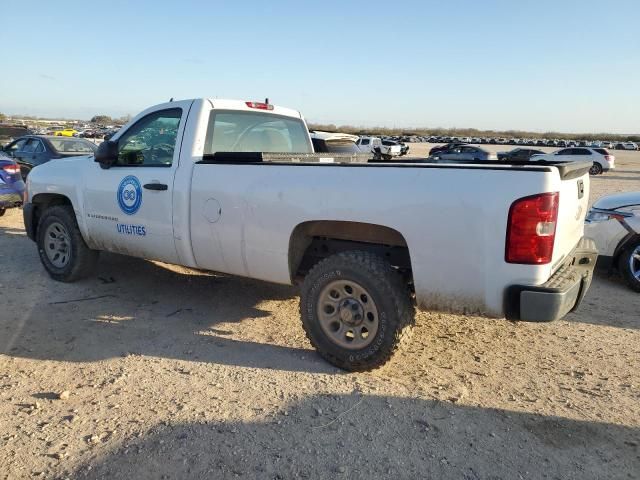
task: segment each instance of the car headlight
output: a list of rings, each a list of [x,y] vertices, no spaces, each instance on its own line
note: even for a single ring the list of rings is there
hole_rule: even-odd
[[[586,222],[590,223],[607,221],[611,219],[611,215],[608,214],[603,212],[592,210],[590,210],[585,219]]]
[[[604,210],[600,210],[594,208],[589,211],[584,221],[588,223],[593,223],[604,222],[613,219],[621,221],[625,218],[633,215],[626,212],[615,212]]]

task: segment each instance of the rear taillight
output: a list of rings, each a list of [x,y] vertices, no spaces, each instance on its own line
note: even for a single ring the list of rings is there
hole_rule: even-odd
[[[554,192],[525,197],[517,200],[511,205],[508,218],[505,257],[505,261],[509,263],[530,264],[546,264],[551,262],[555,238],[559,200],[559,192]]]
[[[605,160],[609,162],[613,162],[615,157],[612,155],[605,155]]]
[[[20,167],[17,165],[7,165],[3,167],[3,170],[8,173],[13,175],[16,174],[20,173]]]
[[[256,102],[247,101],[246,104],[249,108],[252,108],[266,110],[273,110],[274,106],[268,103]]]

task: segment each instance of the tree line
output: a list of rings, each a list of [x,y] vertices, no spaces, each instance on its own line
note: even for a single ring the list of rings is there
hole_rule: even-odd
[[[312,130],[349,133],[358,135],[367,134],[379,136],[438,136],[461,137],[516,138],[582,140],[594,141],[603,140],[622,142],[629,141],[640,142],[640,134],[632,134],[628,135],[605,133],[587,133],[531,132],[519,130],[507,130],[503,131],[491,130],[481,130],[473,128],[415,128],[359,127],[348,125],[322,124],[310,123],[308,127]]]

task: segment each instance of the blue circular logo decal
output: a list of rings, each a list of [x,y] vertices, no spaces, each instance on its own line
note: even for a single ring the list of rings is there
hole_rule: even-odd
[[[126,215],[134,215],[139,209],[142,202],[142,189],[139,180],[134,176],[126,176],[120,183],[117,192],[117,200],[120,208]]]

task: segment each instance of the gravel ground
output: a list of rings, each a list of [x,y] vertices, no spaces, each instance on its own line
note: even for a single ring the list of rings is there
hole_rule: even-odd
[[[426,312],[419,313],[412,341],[390,364],[372,373],[346,374],[323,362],[310,347],[300,325],[296,289],[107,254],[102,256],[96,277],[72,285],[50,281],[40,264],[34,244],[25,237],[20,211],[12,211],[0,219],[0,479],[45,478],[174,479],[199,478],[287,478],[605,479],[640,478],[640,297],[626,288],[618,278],[599,271],[582,307],[562,321],[549,324],[529,324]],[[592,200],[605,193],[640,189],[640,153],[617,152],[617,170],[592,180]],[[417,144],[410,153],[420,155],[429,145]]]

